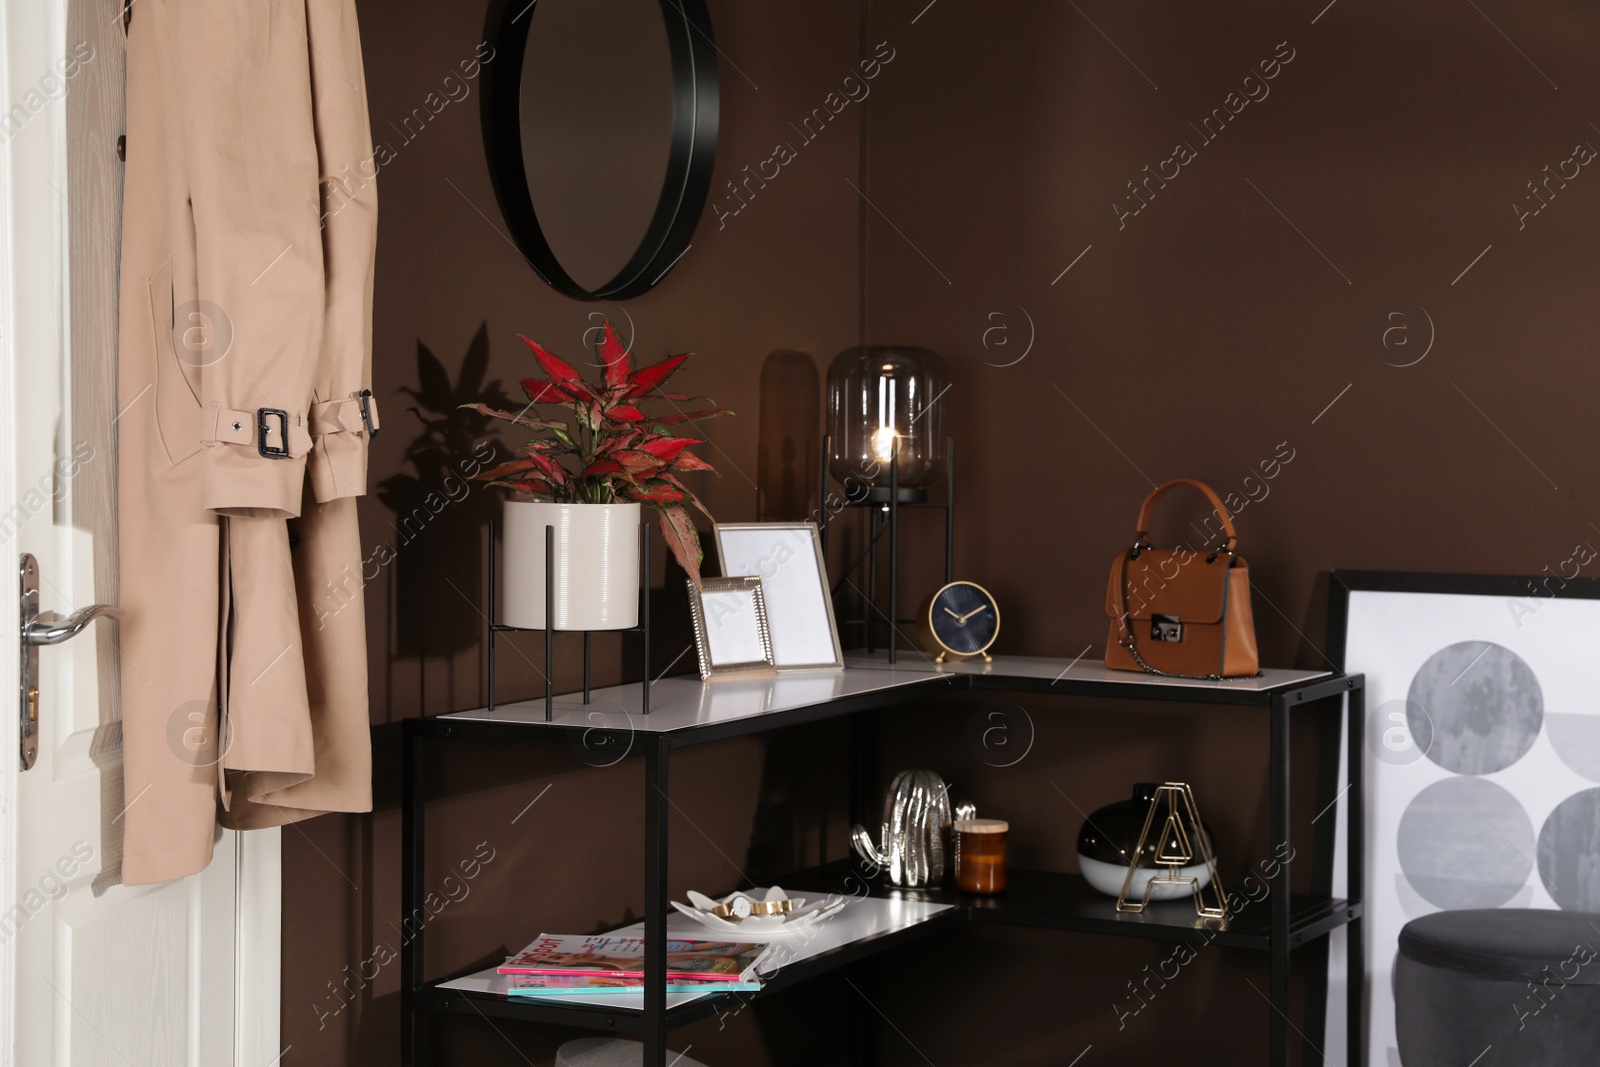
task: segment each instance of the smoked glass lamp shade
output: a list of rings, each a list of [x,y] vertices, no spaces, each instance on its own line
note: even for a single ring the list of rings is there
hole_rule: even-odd
[[[949,379],[941,359],[934,352],[922,348],[895,346],[864,346],[847,349],[834,360],[828,373],[828,414],[831,449],[829,471],[853,499],[888,500],[891,488],[891,460],[898,456],[898,482],[901,502],[923,499],[926,487],[942,475],[946,449],[944,410]]]

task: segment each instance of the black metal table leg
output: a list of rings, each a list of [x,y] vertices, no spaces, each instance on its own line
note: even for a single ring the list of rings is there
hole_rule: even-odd
[[[401,939],[402,1067],[427,1067],[432,1061],[429,1016],[419,1003],[423,980],[423,924],[413,925],[407,920],[418,911],[425,896],[423,864],[425,835],[425,740],[415,728],[418,720],[406,720],[402,727],[402,873],[401,890],[402,928],[412,935]]]
[[[880,995],[877,961],[868,959],[862,961],[849,969],[849,999],[847,1041],[847,1064],[851,1067],[878,1067],[878,1014],[874,1006]]]
[[[878,814],[872,810],[877,774],[877,735],[875,718],[859,713],[849,717],[848,786],[849,824],[862,824],[876,835]],[[847,971],[852,988],[845,994],[848,998],[847,1029],[847,1062],[850,1067],[876,1067],[878,1017],[869,1000],[877,1000],[877,971],[870,959],[852,967]],[[848,849],[853,875],[847,878],[843,891],[851,895],[863,892],[877,874],[865,858],[856,855],[853,848]]]
[[[668,769],[670,749],[666,735],[659,735],[647,741],[644,752],[646,785],[645,821],[645,924],[644,1067],[667,1067],[666,971],[666,929],[668,850]]]
[[[876,718],[858,712],[848,718],[849,746],[847,760],[847,776],[849,825],[863,825],[876,839],[882,814],[881,803],[873,799],[877,791],[878,753]],[[846,849],[848,865],[852,873],[840,891],[852,895],[863,893],[880,871],[864,857],[858,855],[849,843],[847,834]]]
[[[1364,750],[1365,709],[1364,680],[1356,681],[1347,697],[1348,762],[1350,777],[1347,829],[1347,898],[1351,905],[1364,909],[1365,885],[1364,860]],[[1365,998],[1365,964],[1363,920],[1358,916],[1346,925],[1347,963],[1347,1064],[1351,1067],[1362,1067],[1366,1063]]]
[[[1281,858],[1271,884],[1271,936],[1270,940],[1271,1064],[1275,1067],[1290,1067],[1290,960],[1289,937],[1290,915],[1290,859],[1293,855],[1290,843],[1290,720],[1288,703],[1284,697],[1275,695],[1271,702],[1270,745],[1271,834],[1274,859]]]
[[[848,817],[851,825],[860,824],[867,827],[869,831],[875,831],[874,814],[870,809],[875,773],[875,738],[872,725],[863,714],[858,713],[848,717],[847,790],[847,805]]]

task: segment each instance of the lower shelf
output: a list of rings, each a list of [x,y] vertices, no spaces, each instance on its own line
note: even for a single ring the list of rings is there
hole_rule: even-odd
[[[1254,900],[1242,890],[1234,890],[1245,901],[1224,931],[1197,918],[1191,899],[1158,903],[1139,913],[1117,913],[1115,899],[1099,893],[1077,874],[1017,870],[1009,871],[1007,891],[993,897],[965,895],[948,887],[930,890],[899,890],[874,884],[872,895],[948,904],[960,909],[969,921],[1078,932],[1219,945],[1264,951],[1271,949],[1271,905],[1264,886],[1257,889]],[[1361,904],[1339,899],[1295,895],[1291,896],[1288,947],[1293,950],[1361,916]],[[844,862],[780,880],[783,887],[844,893],[859,892],[862,881]]]
[[[837,893],[860,898],[831,920],[796,938],[795,958],[769,977],[760,993],[668,995],[669,1027],[739,1010],[742,1005],[849,964],[966,922],[995,923],[1031,928],[1217,945],[1263,951],[1271,948],[1271,906],[1269,897],[1247,898],[1225,931],[1199,921],[1189,900],[1156,904],[1140,913],[1117,913],[1114,899],[1098,893],[1079,875],[1031,871],[1010,871],[1006,893],[993,897],[970,896],[951,889],[899,890],[863,878],[842,861],[777,880],[786,890]],[[497,989],[493,968],[427,986],[417,994],[419,1009],[514,1019],[624,1033],[644,1031],[642,997],[606,997],[606,1003],[509,998]],[[1293,950],[1361,916],[1360,903],[1298,895],[1292,897],[1287,946]],[[671,937],[719,936],[676,914],[669,916],[668,933]],[[642,923],[611,933],[642,934]]]
[[[781,937],[750,936],[749,940],[775,940],[789,949],[775,971],[763,976],[766,985],[758,992],[714,994],[668,994],[668,1021],[675,1027],[706,1016],[737,1011],[742,1004],[921,937],[961,917],[962,911],[949,903],[880,897],[854,901],[835,917],[797,933]],[[642,994],[601,995],[579,998],[511,998],[504,993],[504,982],[492,967],[429,986],[420,994],[422,1007],[443,1011],[521,1019],[623,1032],[643,1030]],[[726,938],[674,912],[667,918],[669,938]],[[643,936],[642,922],[608,932],[628,936]]]

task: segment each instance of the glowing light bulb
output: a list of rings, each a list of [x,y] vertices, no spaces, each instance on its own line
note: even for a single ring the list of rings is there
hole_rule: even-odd
[[[872,447],[878,461],[886,464],[892,461],[897,445],[898,435],[892,426],[882,426],[872,434]]]

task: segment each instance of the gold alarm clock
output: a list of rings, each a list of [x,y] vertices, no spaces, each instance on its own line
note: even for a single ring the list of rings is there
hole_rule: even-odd
[[[997,602],[987,590],[973,582],[956,581],[943,586],[924,602],[918,614],[919,639],[924,648],[935,655],[935,663],[942,663],[946,659],[965,659],[981,655],[987,663],[992,659],[988,651],[998,635],[1000,620]]]

